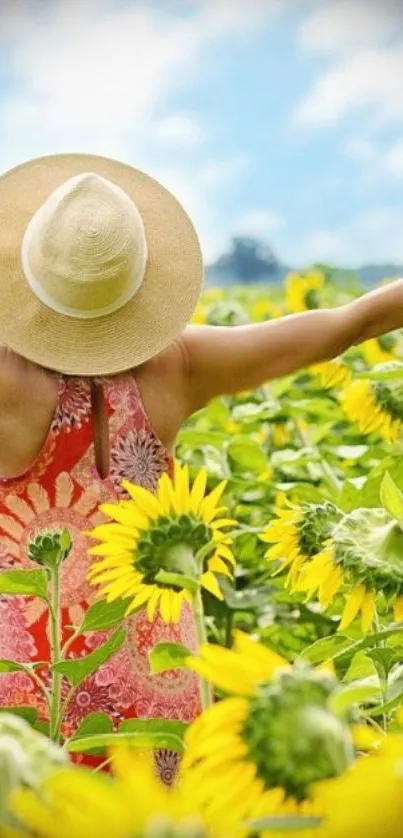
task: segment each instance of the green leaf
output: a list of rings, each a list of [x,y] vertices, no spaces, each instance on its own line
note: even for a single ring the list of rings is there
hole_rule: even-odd
[[[347,686],[341,689],[331,698],[329,703],[332,710],[336,715],[342,715],[352,707],[357,704],[368,704],[369,701],[377,699],[383,694],[379,683],[352,682]]]
[[[280,409],[280,404],[276,399],[266,400],[257,404],[253,402],[250,402],[236,406],[233,411],[232,418],[237,421],[251,422],[262,421],[271,419],[279,413]]]
[[[106,733],[113,732],[112,720],[105,714],[101,712],[92,712],[84,718],[74,735],[73,739],[79,738],[84,736],[95,735],[101,733]]]
[[[319,827],[322,823],[322,819],[318,817],[290,816],[274,817],[261,818],[247,823],[246,825],[254,831],[284,831],[305,830]]]
[[[119,599],[115,601],[108,603],[104,600],[95,602],[87,611],[80,629],[80,633],[92,632],[105,630],[111,628],[119,622],[123,622],[128,605],[128,599]]]
[[[233,585],[227,577],[220,577],[220,584],[224,597],[225,603],[230,610],[235,611],[244,612],[253,611],[262,607],[268,603],[273,593],[273,586],[267,585],[256,587],[252,585],[245,589],[241,590],[236,590]]]
[[[187,445],[193,448],[202,447],[206,445],[213,445],[217,447],[222,447],[228,440],[228,434],[223,432],[216,431],[182,430],[179,435],[177,441],[177,445]]]
[[[47,601],[48,594],[47,590],[48,584],[48,577],[45,570],[27,570],[21,571],[13,570],[5,571],[0,574],[0,594],[28,596],[36,596]]]
[[[183,723],[175,720],[155,719],[146,720],[130,719],[122,723],[118,733],[104,733],[85,736],[69,741],[65,746],[70,753],[85,752],[91,751],[95,748],[116,747],[120,745],[127,747],[141,749],[168,749],[180,754],[183,754],[183,737],[187,726]]]
[[[371,369],[355,375],[358,378],[363,378],[373,380],[398,380],[403,378],[403,362],[392,360],[382,364],[376,365]]]
[[[391,698],[368,711],[366,715],[374,718],[386,715],[392,712],[395,708],[400,707],[403,701],[403,686],[402,689],[395,695]]]
[[[396,663],[398,663],[401,659],[400,651],[395,649],[392,647],[380,647],[372,649],[367,652],[368,657],[372,660],[381,679],[387,681],[390,672]]]
[[[126,630],[119,628],[105,644],[101,646],[88,656],[78,659],[61,661],[53,665],[52,669],[57,672],[66,676],[74,687],[78,686],[85,678],[89,676],[110,659],[122,646],[126,637]]]
[[[377,672],[374,664],[368,655],[366,651],[362,650],[354,654],[347,671],[343,678],[343,682],[349,682],[371,677],[377,677]]]
[[[354,645],[350,638],[339,634],[335,634],[321,639],[309,646],[302,652],[302,657],[306,660],[315,665],[334,658],[336,656],[346,651]]]
[[[230,411],[228,407],[222,399],[215,399],[206,406],[205,415],[214,426],[224,429],[225,431],[230,418]]]
[[[334,448],[334,451],[337,456],[343,459],[351,459],[353,460],[361,458],[368,450],[368,445],[342,445]]]
[[[381,483],[380,494],[380,498],[382,505],[390,515],[400,522],[403,522],[403,500],[402,495],[388,472],[386,472]]]
[[[5,713],[15,715],[23,719],[33,727],[36,723],[38,714],[36,709],[32,707],[28,706],[22,706],[18,707],[12,706],[0,706],[0,713]]]
[[[29,670],[29,665],[24,665],[20,663],[13,661],[5,659],[0,659],[0,673],[8,673],[18,671],[24,671]]]
[[[251,472],[259,473],[267,469],[268,463],[268,459],[266,455],[259,444],[247,436],[235,435],[228,446],[228,456],[232,462],[246,471]]]
[[[84,718],[79,727],[69,742],[73,742],[77,739],[86,739],[91,736],[95,736],[107,734],[113,734],[113,729],[112,720],[105,714],[101,712],[93,712]],[[94,748],[88,752],[95,756],[100,756],[104,754],[104,748]]]
[[[185,667],[187,658],[193,655],[192,651],[185,646],[181,644],[166,642],[155,644],[149,654],[150,670],[152,674],[156,674],[171,670]]]
[[[196,579],[184,575],[167,572],[161,569],[156,576],[156,580],[171,586],[189,590],[193,594],[197,593],[200,587],[199,583]]]

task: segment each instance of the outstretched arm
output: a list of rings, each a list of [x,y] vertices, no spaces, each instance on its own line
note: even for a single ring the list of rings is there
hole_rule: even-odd
[[[194,411],[216,396],[256,388],[266,381],[286,375],[308,366],[337,356],[351,346],[403,327],[403,280],[399,280],[366,294],[351,303],[335,309],[322,309],[284,317],[274,321],[238,327],[189,326],[182,338],[182,347],[186,365],[190,412]]]

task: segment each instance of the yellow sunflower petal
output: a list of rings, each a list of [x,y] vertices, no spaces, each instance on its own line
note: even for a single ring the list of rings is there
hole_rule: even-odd
[[[223,600],[224,598],[215,576],[211,571],[207,571],[201,575],[199,579],[200,584],[204,588],[219,600]]]
[[[160,598],[162,589],[157,586],[152,586],[151,584],[150,589],[151,589],[150,596],[147,607],[147,617],[150,622],[154,621],[155,613],[157,608],[158,602]]]
[[[189,468],[187,464],[181,467],[177,461],[175,463],[175,491],[177,502],[177,512],[180,514],[187,512],[189,507]]]
[[[162,590],[160,598],[159,606],[161,617],[164,623],[169,624],[171,621],[172,609],[171,605],[172,601],[172,596],[173,592],[169,589],[164,589],[166,590]]]
[[[190,494],[189,507],[191,512],[198,514],[205,494],[207,482],[207,470],[203,468],[198,473],[192,487]]]
[[[394,617],[397,623],[398,622],[403,622],[403,597],[399,596],[396,600],[394,607]]]
[[[149,519],[154,520],[162,515],[162,509],[157,497],[150,491],[139,486],[133,484],[128,481],[123,481],[122,484],[123,488],[128,492],[130,496],[140,509]]]
[[[227,485],[227,481],[225,480],[218,484],[212,492],[205,497],[200,506],[199,513],[203,521],[207,524],[209,524],[215,516],[217,512],[217,505]]]
[[[361,608],[361,627],[363,632],[366,633],[371,629],[375,619],[376,613],[376,598],[375,594],[371,591],[367,591],[362,603]]]
[[[347,628],[354,620],[360,611],[367,592],[364,585],[360,585],[352,591],[347,598],[339,628],[342,631]]]
[[[208,561],[208,569],[214,573],[215,572],[225,575],[232,580],[232,575],[225,562],[216,555]]]

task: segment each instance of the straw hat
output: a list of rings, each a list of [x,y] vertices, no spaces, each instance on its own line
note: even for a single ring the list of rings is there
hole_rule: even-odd
[[[157,182],[142,172],[116,161],[96,156],[71,154],[51,156],[30,161],[4,174],[0,179],[0,341],[25,358],[47,368],[64,373],[90,376],[114,374],[141,364],[161,351],[178,336],[190,319],[201,291],[203,272],[200,248],[195,231],[186,213],[173,196]]]

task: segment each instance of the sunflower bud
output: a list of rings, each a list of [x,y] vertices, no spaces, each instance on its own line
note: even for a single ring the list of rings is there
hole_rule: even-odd
[[[8,713],[0,714],[0,824],[13,824],[13,818],[7,810],[7,803],[10,793],[21,786],[35,787],[46,775],[56,768],[68,763],[66,755],[46,737],[35,731],[21,718]]]
[[[29,544],[28,551],[28,556],[30,560],[35,562],[40,565],[49,569],[56,569],[66,559],[70,552],[72,545],[70,534],[66,528],[65,530],[41,533]]]
[[[310,504],[303,507],[303,515],[299,524],[299,542],[301,553],[306,556],[310,557],[318,553],[323,547],[324,542],[328,539],[333,525],[337,522],[339,515],[337,508],[331,502],[325,502],[321,504]]]
[[[312,783],[337,776],[347,769],[355,756],[348,723],[336,717],[329,708],[329,699],[337,684],[331,677],[305,666],[295,665],[293,669],[279,674],[278,678],[263,688],[258,698],[254,699],[244,728],[244,739],[248,742],[250,754],[258,769],[259,775],[269,787],[283,787],[289,795],[301,800],[307,797]]]

